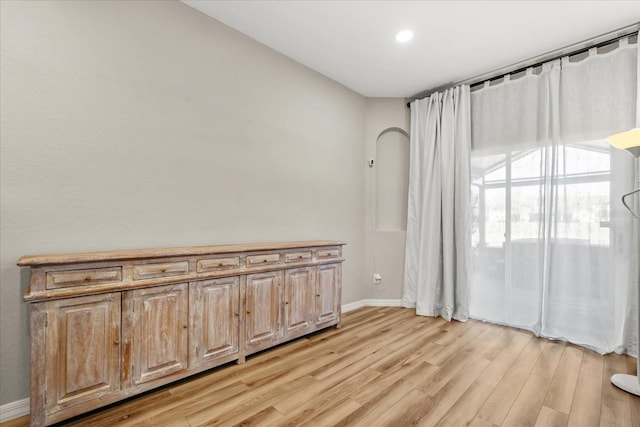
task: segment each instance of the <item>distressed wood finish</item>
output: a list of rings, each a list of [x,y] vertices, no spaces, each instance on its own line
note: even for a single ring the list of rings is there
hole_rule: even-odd
[[[331,324],[339,323],[340,312],[341,308],[337,297],[341,292],[341,268],[340,264],[329,264],[317,267],[316,293],[315,326],[320,327]]]
[[[284,322],[284,337],[290,339],[302,335],[314,329],[313,308],[313,303],[315,295],[315,275],[316,269],[308,267],[303,268],[293,269],[285,271],[285,284],[283,312]]]
[[[239,288],[240,282],[239,277],[226,278],[190,283],[190,308],[191,342],[190,367],[201,366],[214,366],[220,363],[221,358],[237,354],[239,350]]]
[[[271,243],[239,244],[206,246],[127,250],[88,252],[61,254],[31,255],[22,256],[16,265],[23,267],[32,267],[44,265],[52,265],[121,260],[152,259],[167,257],[188,256],[199,256],[234,253],[243,253],[257,251],[276,251],[297,248],[308,248],[346,245],[342,242],[325,240],[312,241],[280,242]]]
[[[105,283],[120,282],[122,279],[122,267],[114,267],[116,268],[91,269],[75,271],[57,271],[46,274],[46,285],[47,289],[75,286],[84,286]]]
[[[47,320],[46,341],[51,344],[46,349],[46,369],[48,380],[46,387],[46,409],[48,413],[56,412],[89,400],[95,399],[120,389],[120,327],[121,315],[120,294],[113,293],[62,300],[50,301],[46,303]]]
[[[246,281],[246,354],[248,354],[276,345],[281,337],[280,328],[280,311],[282,272],[276,272],[248,275]]]
[[[126,385],[139,385],[187,369],[188,363],[188,284],[172,285],[129,291],[125,293],[125,300],[124,309],[128,316],[123,329],[126,345],[131,347],[131,355],[129,359],[131,363],[131,373],[130,382]]]
[[[321,328],[340,324],[340,310],[342,243],[333,240],[249,245],[233,245],[34,256],[22,257],[17,265],[31,267],[31,282],[24,299],[31,304],[31,426],[52,424],[233,360],[244,364],[245,356]]]

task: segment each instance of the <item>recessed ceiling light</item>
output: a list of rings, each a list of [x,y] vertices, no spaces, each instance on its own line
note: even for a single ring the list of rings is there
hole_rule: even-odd
[[[409,30],[405,30],[398,32],[395,37],[397,42],[401,43],[405,43],[409,41],[413,38],[413,32]]]

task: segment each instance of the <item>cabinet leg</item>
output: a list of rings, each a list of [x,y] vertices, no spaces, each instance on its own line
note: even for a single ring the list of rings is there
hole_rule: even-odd
[[[236,362],[237,365],[241,365],[245,363],[245,356],[243,355],[239,357]]]

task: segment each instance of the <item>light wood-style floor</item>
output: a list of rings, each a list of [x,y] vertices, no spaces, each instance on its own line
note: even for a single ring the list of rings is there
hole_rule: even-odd
[[[345,314],[342,329],[332,328],[250,357],[244,365],[231,364],[67,423],[76,426],[152,426],[253,425],[380,426],[579,426],[640,426],[640,399],[616,388],[608,381],[612,373],[635,373],[635,358],[613,354],[604,357],[573,345],[536,338],[530,333],[477,321],[447,323],[441,319],[419,317],[410,309],[369,307]],[[3,424],[8,427],[28,425],[28,416]]]

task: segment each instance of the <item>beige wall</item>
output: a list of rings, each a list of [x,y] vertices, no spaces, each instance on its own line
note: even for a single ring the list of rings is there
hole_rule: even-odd
[[[365,135],[366,159],[375,159],[374,168],[367,168],[365,176],[366,219],[365,224],[365,278],[367,298],[376,299],[400,299],[402,295],[406,230],[380,229],[391,228],[381,224],[377,217],[379,209],[388,209],[383,223],[402,222],[398,215],[406,215],[406,208],[400,213],[395,212],[395,206],[389,206],[406,200],[406,195],[400,195],[388,200],[378,200],[385,191],[379,191],[383,184],[377,181],[394,175],[408,178],[408,164],[403,166],[402,155],[398,153],[394,155],[397,159],[387,162],[385,156],[390,154],[391,150],[381,149],[380,142],[394,144],[409,143],[408,139],[394,128],[409,132],[410,109],[406,107],[406,100],[397,98],[372,98],[367,100]],[[374,285],[372,275],[376,272],[382,274],[382,283]],[[379,167],[384,167],[384,171],[379,174]],[[396,185],[397,192],[403,185]],[[403,179],[398,179],[395,183],[400,184]]]
[[[178,2],[67,2],[1,1],[0,207],[0,405],[27,397],[29,370],[28,306],[22,300],[28,276],[14,265],[21,254],[311,239],[337,239],[346,241],[344,266],[343,304],[369,297],[365,276],[365,119],[368,102],[360,96]]]

